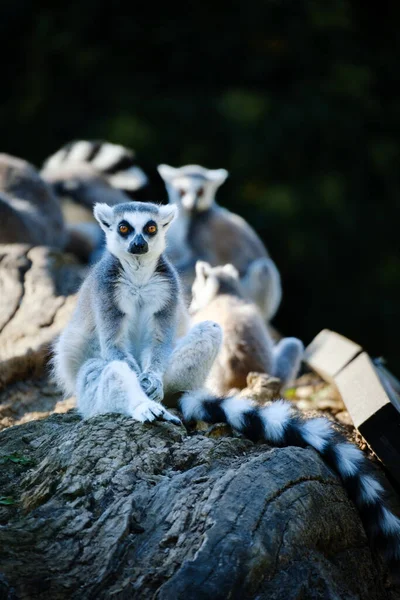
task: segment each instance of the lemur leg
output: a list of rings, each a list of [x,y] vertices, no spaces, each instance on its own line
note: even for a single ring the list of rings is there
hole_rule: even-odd
[[[88,346],[88,334],[86,328],[82,326],[80,330],[74,328],[71,334],[67,327],[61,334],[54,346],[54,354],[52,362],[53,375],[59,386],[63,389],[65,397],[67,397],[75,394],[77,377],[80,367],[91,355]]]
[[[269,258],[261,258],[253,261],[249,266],[241,281],[248,295],[259,307],[263,315],[267,321],[271,320],[278,310],[282,296],[281,280],[279,272],[274,262]]]
[[[300,367],[304,351],[304,345],[299,339],[292,337],[282,339],[276,344],[273,350],[274,354],[275,370],[274,375],[280,378],[284,385],[286,385],[296,377]]]
[[[171,394],[191,390],[195,390],[203,387],[213,364],[219,351],[222,341],[222,332],[219,325],[211,321],[205,321],[195,325],[186,336],[180,339],[173,352],[164,377],[164,389],[166,394]]]
[[[151,421],[158,419],[163,419],[179,424],[179,419],[170,413],[160,404],[149,399],[143,391],[137,377],[136,373],[130,369],[127,363],[123,361],[114,361],[108,362],[101,359],[90,359],[83,365],[78,374],[77,383],[77,405],[79,413],[85,418],[107,413],[117,413],[127,415],[140,422]]]

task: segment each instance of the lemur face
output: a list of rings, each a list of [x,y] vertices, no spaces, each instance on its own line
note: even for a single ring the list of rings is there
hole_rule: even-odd
[[[179,208],[189,213],[201,212],[208,210],[214,201],[216,191],[225,180],[229,173],[225,169],[211,170],[206,169],[198,165],[190,165],[176,169],[167,165],[158,165],[158,171],[165,182],[169,196],[170,202],[177,204]]]
[[[106,204],[96,204],[94,208],[94,215],[105,233],[108,250],[117,258],[124,259],[146,255],[150,257],[159,257],[166,247],[165,235],[168,228],[176,215],[177,210],[174,205],[160,206],[151,203],[129,202],[110,207]]]
[[[192,300],[189,311],[192,314],[205,307],[216,297],[228,290],[240,293],[241,286],[239,278],[239,273],[233,265],[229,264],[223,266],[213,267],[206,262],[201,261],[197,261],[196,266],[196,277],[192,287]]]

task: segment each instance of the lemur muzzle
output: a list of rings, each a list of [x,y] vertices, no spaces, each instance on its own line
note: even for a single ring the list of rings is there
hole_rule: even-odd
[[[133,254],[143,254],[148,252],[148,244],[145,240],[141,234],[136,236],[132,242],[129,247],[129,252]]]

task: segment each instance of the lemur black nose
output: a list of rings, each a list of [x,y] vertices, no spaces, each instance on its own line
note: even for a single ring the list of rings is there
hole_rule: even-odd
[[[129,252],[133,254],[142,254],[147,253],[148,249],[148,244],[145,240],[142,235],[137,235],[132,242],[129,247]]]

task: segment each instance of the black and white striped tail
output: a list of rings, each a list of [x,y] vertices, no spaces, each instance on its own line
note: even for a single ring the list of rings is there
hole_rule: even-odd
[[[325,418],[302,419],[289,402],[282,400],[278,400],[265,407],[258,407],[250,399],[236,397],[218,398],[204,391],[186,393],[179,402],[185,421],[200,420],[211,423],[224,422],[254,441],[263,440],[275,446],[312,446],[324,460],[340,477],[349,496],[358,508],[367,533],[373,545],[382,551],[392,567],[400,567],[400,520],[384,504],[384,490],[378,481],[371,473],[369,462],[360,449],[350,443],[333,428],[329,420]]]
[[[148,179],[145,173],[137,164],[134,152],[123,146],[103,141],[78,140],[70,142],[64,146],[46,160],[43,166],[43,171],[57,170],[68,165],[80,163],[88,163],[97,171],[105,176],[112,186],[122,190],[133,191],[140,189],[148,183]]]

